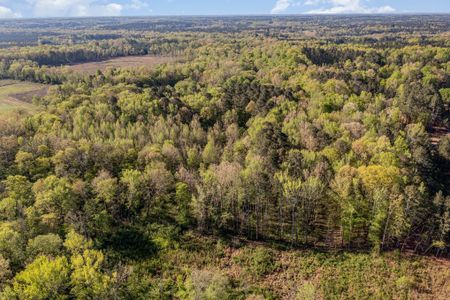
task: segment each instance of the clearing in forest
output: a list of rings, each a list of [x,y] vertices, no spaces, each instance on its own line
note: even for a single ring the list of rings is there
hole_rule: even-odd
[[[175,57],[165,56],[127,56],[125,57],[120,57],[107,60],[103,61],[85,63],[66,66],[64,67],[77,73],[90,74],[95,74],[96,70],[104,71],[110,68],[138,68],[142,67],[148,69],[152,69],[161,64],[173,62],[177,59]]]
[[[34,96],[41,97],[46,95],[48,87],[44,85],[40,84],[10,80],[0,80],[0,114],[10,112],[16,110],[23,110],[30,113],[36,111],[37,107],[31,103]]]

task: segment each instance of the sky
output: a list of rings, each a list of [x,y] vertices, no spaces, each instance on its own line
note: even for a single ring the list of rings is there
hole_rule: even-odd
[[[394,13],[450,13],[450,0],[0,0],[0,18],[62,17],[114,16],[140,16],[171,15],[241,15],[296,14],[371,14]]]

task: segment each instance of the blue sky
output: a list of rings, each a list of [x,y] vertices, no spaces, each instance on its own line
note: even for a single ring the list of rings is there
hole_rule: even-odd
[[[253,14],[299,14],[312,13],[316,14],[381,13],[423,13],[427,12],[440,13],[450,13],[450,0],[0,0],[0,18],[40,17],[99,16],[173,15],[220,15]]]

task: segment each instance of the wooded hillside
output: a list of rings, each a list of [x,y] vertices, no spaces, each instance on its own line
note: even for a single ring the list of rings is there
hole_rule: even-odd
[[[359,35],[342,25],[348,17],[316,19],[277,18],[272,26],[269,19],[255,18],[250,25],[241,19],[225,24],[219,19],[208,19],[211,32],[191,29],[204,21],[193,18],[161,26],[153,35],[131,22],[122,25],[136,35],[126,40],[122,37],[66,43],[66,39],[55,40],[53,45],[10,46],[0,50],[0,78],[51,84],[48,95],[29,100],[41,108],[33,114],[15,113],[0,118],[0,296],[6,299],[228,299],[400,299],[423,298],[444,299],[449,287],[448,257],[450,242],[450,49],[448,16],[390,17],[371,19],[349,18],[361,30]],[[88,75],[55,66],[140,54],[176,56],[178,60],[150,68],[111,68]],[[317,28],[314,36],[292,30],[303,26],[307,30]],[[121,29],[104,27],[99,32],[121,34]],[[372,278],[367,282],[348,276],[355,273]],[[202,243],[210,245],[211,256],[205,252]],[[415,254],[436,257],[419,258]],[[268,28],[264,34],[256,29]]]

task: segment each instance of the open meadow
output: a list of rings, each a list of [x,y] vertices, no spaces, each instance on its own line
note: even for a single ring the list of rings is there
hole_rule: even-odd
[[[141,68],[145,70],[152,70],[157,66],[161,64],[168,63],[176,61],[176,57],[164,56],[126,56],[122,57],[114,58],[102,61],[90,62],[78,64],[63,66],[63,68],[72,71],[76,73],[87,74],[95,74],[99,70],[103,72],[108,69],[115,68],[130,69]]]
[[[26,112],[33,112],[37,110],[36,106],[32,104],[33,97],[41,97],[46,95],[47,89],[45,85],[33,83],[16,81],[14,80],[0,80],[0,114],[10,112],[16,110],[22,110]]]

